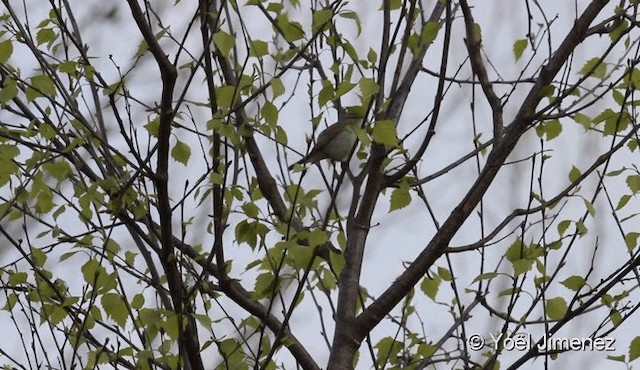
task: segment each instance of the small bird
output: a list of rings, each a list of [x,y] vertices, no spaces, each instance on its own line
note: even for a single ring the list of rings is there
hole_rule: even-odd
[[[328,127],[320,133],[314,146],[310,152],[299,161],[288,167],[290,171],[296,164],[315,163],[321,160],[326,159],[343,162],[347,160],[351,150],[357,139],[356,128],[363,118],[362,114],[351,112],[347,112],[344,117],[334,124]]]

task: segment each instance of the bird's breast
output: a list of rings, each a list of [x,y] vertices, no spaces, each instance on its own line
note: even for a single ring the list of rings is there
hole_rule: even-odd
[[[350,152],[357,138],[357,136],[354,130],[345,129],[332,140],[327,143],[327,150],[324,152],[327,153],[331,159],[338,161],[343,162],[347,160]]]

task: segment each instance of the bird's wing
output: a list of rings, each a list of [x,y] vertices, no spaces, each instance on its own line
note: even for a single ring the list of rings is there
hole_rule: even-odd
[[[319,134],[313,151],[319,150],[325,146],[328,142],[334,139],[337,133],[341,130],[343,125],[337,123],[328,127]]]

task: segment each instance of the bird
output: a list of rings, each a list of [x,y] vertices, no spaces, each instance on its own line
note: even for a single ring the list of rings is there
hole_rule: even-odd
[[[352,148],[357,139],[356,129],[358,125],[363,119],[363,115],[355,112],[347,112],[344,117],[321,132],[318,136],[315,145],[308,154],[288,168],[291,171],[296,164],[316,163],[324,159],[331,159],[335,161],[344,162],[348,159]]]

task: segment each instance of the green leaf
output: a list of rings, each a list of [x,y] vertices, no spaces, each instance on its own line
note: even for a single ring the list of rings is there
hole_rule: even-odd
[[[553,120],[545,121],[536,126],[536,131],[539,137],[546,136],[546,140],[549,141],[554,139],[559,136],[562,131],[562,125],[559,119],[555,119]]]
[[[640,336],[636,336],[631,342],[629,348],[629,362],[633,361],[640,357]]]
[[[12,286],[17,286],[23,284],[27,282],[28,275],[24,272],[11,272],[9,275],[9,285]]]
[[[322,107],[324,107],[327,103],[328,102],[334,99],[335,94],[334,90],[333,85],[329,80],[322,80],[321,84],[323,86],[318,95],[318,104]]]
[[[287,135],[285,130],[280,126],[277,126],[276,129],[276,134],[275,138],[277,142],[282,144],[287,145],[288,141]]]
[[[610,319],[615,328],[616,327],[622,322],[622,316],[620,312],[616,309],[613,309],[609,316]]]
[[[509,287],[499,292],[498,297],[500,297],[516,295],[522,291],[520,290],[522,289],[518,288]]]
[[[617,211],[623,208],[628,202],[631,198],[631,195],[626,194],[622,196],[621,197],[615,210]]]
[[[370,48],[368,53],[367,55],[367,59],[369,63],[373,64],[377,61],[378,57],[378,56],[375,50],[371,48]],[[362,91],[362,86],[361,89]]]
[[[285,13],[277,16],[277,24],[282,31],[282,36],[289,42],[293,42],[303,38],[305,35],[302,26],[297,22],[289,21],[288,15]]]
[[[637,246],[637,242],[638,238],[640,235],[640,233],[636,232],[630,232],[625,235],[625,243],[629,251],[632,251]]]
[[[561,282],[562,285],[573,291],[577,291],[581,289],[585,284],[586,286],[586,281],[583,277],[574,275],[568,278]]]
[[[120,327],[124,327],[127,320],[128,314],[127,307],[124,301],[120,295],[115,293],[107,293],[102,296],[101,301],[103,307],[106,314],[114,320]]]
[[[272,12],[277,13],[281,12],[284,8],[284,5],[280,3],[274,2],[270,2],[267,7],[267,10]],[[258,1],[260,0],[255,0]]]
[[[147,130],[150,135],[157,138],[158,137],[159,127],[159,117],[155,117],[154,119],[150,121],[145,125],[143,127]]]
[[[285,90],[286,91],[282,82],[279,78],[273,78],[271,81],[271,87],[274,99],[284,94]]]
[[[623,131],[629,126],[630,122],[629,116],[623,112],[614,118],[606,120],[603,134],[606,136],[615,134]]]
[[[402,0],[391,0],[387,2],[384,3],[389,5],[389,10],[396,10],[401,8],[402,4]],[[384,4],[377,9],[380,10],[384,10]]]
[[[560,297],[549,299],[546,302],[546,313],[549,318],[553,320],[559,320],[565,317],[568,309],[568,306],[564,298]]]
[[[333,16],[333,11],[330,9],[323,9],[313,12],[312,23],[312,29],[314,33],[316,33],[323,29],[328,29],[331,20]]]
[[[122,91],[124,86],[124,81],[119,81],[114,83],[113,83],[105,87],[102,92],[103,96],[114,95]]]
[[[44,304],[41,311],[43,315],[42,321],[46,320],[47,321],[54,326],[60,324],[67,316],[67,311],[58,305]]]
[[[477,276],[473,281],[474,282],[476,282],[484,280],[490,280],[498,276],[498,273],[494,272],[487,272],[489,273],[484,273]]]
[[[606,64],[601,62],[600,58],[592,58],[585,63],[578,73],[582,75],[587,75],[590,77],[594,77],[602,79],[606,76],[607,70]]]
[[[280,242],[279,244],[289,243],[289,245],[287,248],[288,252],[288,256],[291,260],[291,265],[294,269],[299,270],[304,269],[308,267],[311,260],[314,256],[314,249],[310,247],[306,246],[299,245],[293,242]]]
[[[262,115],[267,123],[272,126],[276,126],[277,125],[279,113],[275,105],[268,101],[265,101],[265,102],[261,110]]]
[[[261,223],[257,221],[253,222],[250,222],[245,219],[238,223],[235,230],[236,242],[239,244],[247,242],[252,249],[256,247],[259,235],[262,239],[269,230],[268,230],[266,226]]]
[[[363,103],[368,102],[369,98],[378,93],[379,91],[379,86],[374,79],[370,78],[362,78],[359,82],[359,87],[362,95],[361,99]]]
[[[374,347],[378,350],[376,358],[379,367],[389,363],[393,364],[398,362],[398,355],[404,348],[404,344],[390,337],[385,337],[378,342]]]
[[[397,145],[396,127],[393,121],[389,120],[380,120],[375,123],[372,136],[374,142],[384,145],[385,149],[390,150],[396,147]]]
[[[546,97],[550,100],[552,99],[554,94],[555,94],[556,88],[554,85],[547,85],[541,89],[539,95],[541,97]]]
[[[616,90],[612,90],[612,96],[615,102],[619,105],[623,105],[625,100],[624,96],[620,91]]]
[[[609,120],[615,120],[617,119],[618,113],[609,108],[607,108],[595,117],[594,117],[592,121],[594,124],[598,124]]]
[[[177,315],[172,311],[165,311],[167,316],[165,320],[162,323],[162,327],[170,338],[174,340],[178,338],[179,332],[179,321]]]
[[[108,282],[108,275],[106,270],[98,261],[94,259],[90,259],[81,267],[81,271],[83,275],[85,282],[89,283],[92,286],[97,288],[101,287]]]
[[[608,355],[607,358],[609,360],[620,362],[626,362],[625,357],[625,355],[614,356]]]
[[[3,87],[0,91],[0,103],[4,108],[6,105],[6,103],[16,97],[18,93],[17,83],[15,79],[10,78],[6,78],[5,83]]]
[[[422,282],[420,288],[421,286],[421,289],[425,294],[426,295],[433,300],[435,300],[441,281],[441,277],[428,278],[430,277],[425,277]]]
[[[512,262],[527,257],[528,250],[520,238],[517,238],[509,247],[505,255],[508,261]]]
[[[55,85],[49,76],[45,75],[39,75],[33,76],[30,80],[30,86],[26,89],[25,93],[27,97],[28,101],[32,101],[38,97],[47,97],[54,98],[57,91]]]
[[[119,244],[114,240],[110,238],[109,237],[104,245],[104,249],[108,252],[107,255],[110,261],[113,261],[113,257],[117,255],[120,252],[121,248]]]
[[[435,40],[442,25],[438,22],[427,22],[423,27],[422,31],[421,38],[422,45],[430,44]]]
[[[66,179],[72,176],[73,171],[66,159],[62,159],[55,161],[50,161],[43,164],[43,168],[45,172],[54,177],[56,180],[61,181]]]
[[[575,121],[576,122],[580,124],[584,127],[585,131],[588,131],[591,127],[591,118],[588,116],[582,113],[576,113],[574,117],[573,117]]]
[[[45,252],[40,249],[31,247],[31,252],[32,260],[36,266],[42,268],[47,260],[47,256]]]
[[[633,194],[637,194],[640,190],[640,175],[631,175],[627,177],[626,182],[628,186],[633,193]]]
[[[260,210],[258,206],[254,203],[246,203],[241,206],[241,207],[246,216],[250,218],[256,218],[259,214]]]
[[[7,311],[11,311],[15,305],[18,301],[18,297],[15,293],[11,293],[6,296],[6,303],[3,307],[2,309]]]
[[[44,29],[40,29],[37,33],[36,38],[37,45],[41,45],[41,44],[50,42],[54,40],[55,40],[56,36],[55,32],[52,29],[48,28],[42,28]]]
[[[139,45],[135,54],[135,57],[139,57],[141,56],[148,51],[148,46],[147,41],[143,39]],[[154,38],[157,40],[164,36],[168,29],[164,28],[154,35]]]
[[[46,139],[46,140],[50,140],[54,138],[56,135],[56,130],[53,126],[48,123],[42,123],[39,128],[38,131],[42,137]]]
[[[473,32],[474,30],[475,37],[479,45],[482,45],[483,38],[482,36],[482,32],[480,24],[476,23],[474,23],[473,28]]]
[[[592,203],[586,199],[583,198],[583,201],[587,209],[590,216],[595,217],[596,210],[595,209]]]
[[[338,98],[350,91],[357,85],[349,82],[345,81],[340,83],[335,91],[335,98]]]
[[[76,76],[77,74],[77,69],[78,63],[74,61],[68,61],[60,63],[57,67],[60,72],[62,72],[71,76]]]
[[[617,41],[620,36],[628,29],[629,25],[629,24],[626,20],[622,20],[624,21],[618,22],[618,24],[614,29],[609,32],[609,34],[611,41]]]
[[[45,214],[51,211],[55,205],[53,201],[53,194],[50,188],[44,187],[38,194],[37,198],[36,207],[36,212],[40,214]]]
[[[588,233],[588,229],[584,224],[582,221],[577,221],[579,222],[576,222],[577,231],[580,236],[583,236],[587,234]]]
[[[569,173],[569,179],[571,183],[575,183],[579,178],[581,176],[581,172],[577,167],[573,166],[572,167]]]
[[[514,270],[514,274],[516,277],[524,273],[531,271],[533,264],[535,260],[531,259],[524,258],[512,262],[512,265]]]
[[[225,57],[228,57],[231,50],[235,45],[235,37],[223,31],[219,31],[213,35],[213,39],[216,46],[221,52]]]
[[[268,45],[268,43],[264,41],[260,40],[254,40],[250,42],[250,56],[257,57],[262,57],[269,54]]]
[[[130,305],[132,309],[137,310],[138,310],[143,307],[145,300],[143,295],[138,293],[139,294],[134,295],[133,299],[131,301]]]
[[[219,107],[224,108],[231,108],[234,102],[236,102],[239,98],[239,94],[238,90],[236,86],[223,86],[219,87],[216,87],[215,92],[216,90],[216,96]]]
[[[389,212],[392,212],[396,210],[404,208],[410,204],[411,200],[411,196],[409,191],[409,187],[406,183],[402,183],[400,187],[393,189],[390,199],[390,207]]]
[[[438,274],[442,279],[444,281],[452,281],[453,279],[451,272],[447,269],[443,267],[438,267]]]
[[[357,12],[353,11],[341,11],[339,14],[340,17],[348,19],[352,19],[355,23],[357,28],[357,36],[359,36],[360,35],[362,31],[362,27],[360,19]]]
[[[185,143],[179,140],[178,139],[175,145],[171,152],[171,156],[177,161],[181,163],[186,166],[191,154],[191,148]]]
[[[329,239],[329,235],[327,231],[323,230],[315,230],[310,232],[308,236],[309,246],[312,247],[316,247],[322,245],[324,245]]]
[[[10,40],[6,40],[1,42],[0,43],[0,63],[4,63],[3,64],[7,62],[11,56],[13,52],[13,48],[12,41]]]
[[[278,291],[276,284],[276,280],[274,274],[270,272],[266,272],[259,275],[256,279],[255,287],[252,295],[254,299],[260,299],[272,296],[273,293]]]
[[[218,349],[220,353],[224,359],[221,363],[216,369],[222,369],[245,370],[249,368],[246,362],[246,355],[243,349],[243,345],[242,345],[235,339],[229,338],[224,340],[218,344]],[[269,369],[268,364],[264,369]]]
[[[528,45],[528,41],[525,37],[525,39],[516,40],[513,46],[513,50],[515,58],[517,62],[521,57],[524,51]]]

